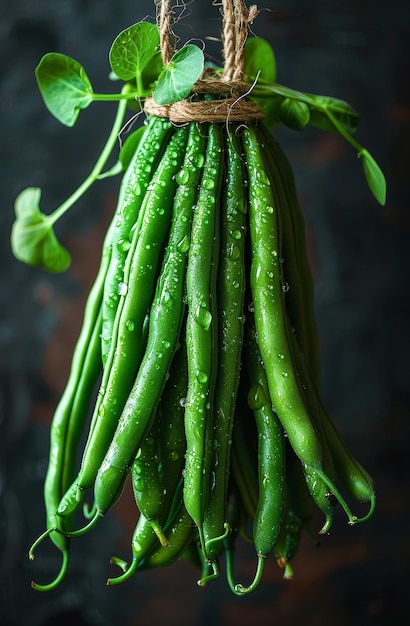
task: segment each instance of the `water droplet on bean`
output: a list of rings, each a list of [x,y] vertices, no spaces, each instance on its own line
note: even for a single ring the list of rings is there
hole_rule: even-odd
[[[195,318],[197,322],[203,329],[207,331],[210,328],[212,320],[212,315],[210,311],[204,306],[198,306],[196,311],[195,314]]]
[[[127,284],[123,282],[120,282],[118,285],[118,295],[120,296],[124,296],[127,294],[128,288]]]
[[[205,384],[208,380],[208,375],[203,371],[198,371],[196,375],[198,382],[202,383],[200,384]]]

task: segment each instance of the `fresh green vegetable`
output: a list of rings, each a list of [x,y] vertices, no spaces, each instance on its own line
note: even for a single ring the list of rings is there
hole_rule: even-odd
[[[64,271],[70,264],[69,252],[57,241],[53,228],[57,221],[95,181],[122,173],[117,205],[104,243],[100,268],[86,305],[82,330],[74,354],[69,378],[51,425],[50,455],[45,487],[46,529],[29,550],[30,559],[43,539],[49,537],[62,553],[61,569],[51,583],[32,585],[45,592],[61,583],[69,567],[71,540],[90,531],[123,495],[124,484],[130,474],[137,512],[131,543],[131,561],[112,557],[121,574],[108,578],[107,585],[123,583],[142,569],[168,566],[183,557],[201,571],[198,584],[202,586],[220,577],[220,558],[225,555],[227,584],[237,597],[252,592],[262,579],[266,557],[273,554],[287,579],[293,576],[291,561],[297,552],[303,529],[313,538],[312,521],[316,506],[326,515],[320,533],[328,533],[340,504],[351,525],[367,520],[375,509],[375,486],[369,474],[348,451],[321,400],[317,335],[313,303],[313,280],[306,251],[305,226],[289,161],[267,128],[280,123],[301,132],[309,124],[344,136],[362,160],[366,181],[377,200],[384,205],[386,193],[385,179],[373,156],[351,136],[357,129],[360,117],[344,100],[300,92],[276,83],[276,58],[267,40],[248,38],[243,52],[243,80],[227,84],[225,70],[205,61],[202,49],[189,42],[164,61],[158,26],[140,21],[121,32],[110,48],[111,78],[125,82],[119,94],[95,94],[82,64],[57,52],[44,55],[35,72],[46,107],[63,125],[74,126],[80,112],[98,100],[119,100],[117,115],[107,142],[90,175],[60,207],[46,217],[39,209],[40,189],[24,189],[16,200],[16,218],[12,232],[12,246],[17,259],[53,271]],[[234,582],[234,551],[239,539],[252,544],[257,556],[256,573],[248,587]],[[123,128],[127,106],[139,109],[148,97],[147,120],[123,144],[112,167],[104,169]],[[237,122],[213,120],[212,111],[224,106],[239,106],[244,102],[263,111],[264,121],[254,121],[245,115]],[[93,502],[82,505],[86,523],[74,531],[74,517],[88,492],[93,493]],[[188,112],[187,123],[168,119],[174,103]],[[200,107],[208,103],[202,121],[193,122],[190,106]],[[368,508],[361,518],[351,511],[350,499]],[[241,22],[233,40],[239,46],[245,22]],[[234,23],[243,2],[234,0]]]
[[[187,269],[186,284],[188,309],[186,327],[186,337],[188,364],[188,385],[185,409],[185,426],[187,445],[184,481],[184,502],[187,510],[197,526],[200,534],[201,547],[206,555],[203,534],[203,521],[208,498],[213,442],[213,428],[214,393],[216,376],[217,317],[216,312],[216,289],[219,237],[218,226],[219,196],[222,168],[222,142],[219,126],[211,125],[208,130],[206,125],[203,131],[209,133],[206,149],[205,163],[193,219]]]

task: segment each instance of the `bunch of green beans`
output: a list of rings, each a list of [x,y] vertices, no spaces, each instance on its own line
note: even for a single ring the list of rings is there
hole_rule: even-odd
[[[255,589],[261,580],[266,558],[272,554],[288,579],[292,574],[291,561],[297,551],[303,529],[313,536],[310,525],[316,506],[324,513],[323,534],[329,531],[339,505],[352,525],[370,518],[375,506],[375,491],[372,479],[346,449],[320,398],[317,338],[313,312],[313,287],[304,237],[304,223],[289,162],[263,123],[189,123],[176,128],[167,119],[150,117],[146,131],[125,174],[117,206],[104,243],[100,270],[89,296],[67,386],[52,422],[50,459],[45,486],[47,528],[29,552],[47,535],[63,553],[61,570],[50,584],[32,583],[37,590],[51,589],[61,582],[69,566],[70,539],[89,532],[122,496],[126,480],[131,482],[137,512],[129,559],[111,558],[121,572],[107,581],[111,585],[123,582],[142,569],[164,567],[183,557],[199,568],[198,584],[203,585],[220,575],[220,560],[225,557],[227,584],[238,597]],[[254,545],[257,563],[255,577],[247,586],[234,581],[234,546],[240,536]],[[349,500],[369,505],[361,518],[353,513]]]

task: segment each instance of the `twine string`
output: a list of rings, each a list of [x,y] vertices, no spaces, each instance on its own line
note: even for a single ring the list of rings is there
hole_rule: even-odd
[[[249,121],[263,118],[264,114],[259,106],[255,103],[245,99],[250,90],[250,85],[243,81],[244,71],[244,48],[248,35],[249,23],[252,23],[258,13],[257,7],[253,5],[248,9],[243,0],[222,0],[222,10],[223,14],[222,31],[224,66],[221,76],[209,78],[205,75],[193,85],[191,98],[167,105],[157,105],[152,97],[145,99],[144,109],[147,114],[162,117],[168,117],[173,123],[185,123],[190,121],[203,122]],[[172,29],[174,18],[172,8],[172,0],[155,0],[157,8],[157,21],[160,33],[160,43],[161,55],[164,66],[168,65],[175,51],[173,44],[174,35]],[[218,95],[220,98],[210,101],[194,101],[193,97],[201,93]]]
[[[157,7],[157,23],[160,35],[160,48],[162,61],[164,66],[168,65],[175,51],[172,41],[173,41],[173,33],[172,31],[173,19],[172,0],[154,0]]]

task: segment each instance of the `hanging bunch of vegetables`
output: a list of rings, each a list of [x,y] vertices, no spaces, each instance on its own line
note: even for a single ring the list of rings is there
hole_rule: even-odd
[[[129,562],[114,556],[111,562],[121,570],[107,582],[117,585],[142,569],[168,566],[182,556],[199,566],[199,585],[219,576],[221,558],[225,558],[228,584],[235,594],[244,595],[258,586],[266,557],[273,555],[287,578],[292,576],[291,560],[298,548],[301,532],[308,527],[316,506],[324,513],[323,534],[329,531],[338,506],[352,525],[370,518],[376,502],[373,480],[347,450],[320,399],[319,362],[313,308],[312,279],[306,252],[303,216],[298,202],[290,163],[268,129],[280,123],[301,131],[308,123],[343,136],[360,156],[369,187],[380,204],[385,202],[385,182],[382,172],[368,151],[351,136],[358,124],[358,114],[343,100],[298,92],[276,83],[275,55],[266,40],[248,36],[248,27],[258,14],[255,6],[247,8],[242,0],[223,0],[223,68],[205,62],[202,49],[190,43],[174,50],[172,1],[157,2],[157,25],[143,20],[117,36],[108,55],[114,79],[124,81],[120,94],[96,94],[81,64],[57,52],[43,56],[35,73],[48,110],[65,125],[73,126],[81,110],[98,100],[119,100],[118,111],[109,138],[91,174],[71,197],[49,216],[39,211],[40,189],[28,188],[18,196],[11,240],[16,258],[52,272],[65,271],[71,257],[55,236],[52,225],[99,178],[122,174],[117,206],[104,240],[100,267],[86,304],[82,329],[74,352],[69,379],[52,421],[49,462],[44,489],[47,529],[31,547],[30,558],[41,541],[48,536],[62,553],[62,568],[52,583],[32,585],[39,590],[54,589],[68,571],[71,539],[90,532],[122,495],[125,482],[131,480],[136,506],[136,521]],[[257,557],[256,577],[246,586],[235,581],[233,557],[235,544],[241,537],[253,543]],[[103,170],[125,121],[127,105],[137,101],[144,110],[146,122],[125,140],[114,168]],[[350,502],[368,504],[362,518],[356,515]],[[77,468],[80,443],[85,439],[81,462]]]

